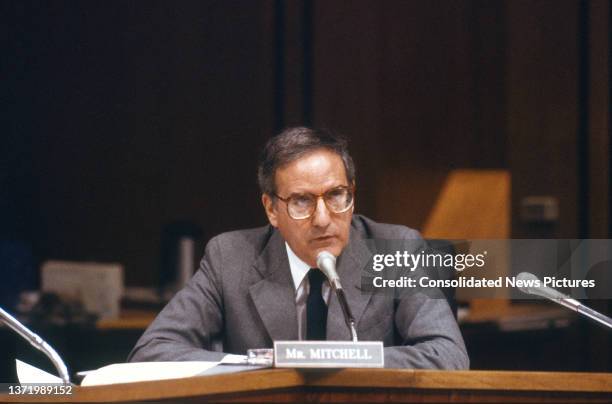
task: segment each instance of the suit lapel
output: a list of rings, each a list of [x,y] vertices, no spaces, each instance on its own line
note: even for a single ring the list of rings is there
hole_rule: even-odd
[[[371,258],[371,253],[363,239],[360,238],[355,229],[351,227],[350,241],[339,258],[337,270],[350,308],[357,325],[371,297],[371,292],[361,292],[361,274]],[[350,332],[347,326],[340,306],[335,293],[331,293],[328,307],[327,336],[327,340],[350,340]]]
[[[255,278],[249,289],[249,293],[269,335],[272,340],[298,340],[297,314],[295,304],[295,292],[289,267],[287,254],[283,239],[278,231],[274,230],[267,245],[254,265],[254,274]]]

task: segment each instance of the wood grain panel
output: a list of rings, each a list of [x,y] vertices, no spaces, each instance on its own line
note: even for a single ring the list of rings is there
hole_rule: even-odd
[[[508,402],[541,400],[553,402],[573,401],[602,402],[612,396],[612,375],[603,373],[506,372],[486,371],[449,371],[381,369],[350,369],[302,372],[298,370],[263,370],[244,373],[117,385],[76,388],[75,395],[68,397],[27,397],[33,402],[89,402],[93,401],[120,402],[143,400],[171,400],[175,402],[182,400],[197,399],[201,400],[223,398],[233,400],[289,402],[293,400],[312,402],[332,400],[339,402],[348,402],[369,400],[378,402],[411,400],[423,402],[441,401],[450,402]],[[0,395],[6,402],[18,402],[19,397]]]
[[[428,215],[448,171],[453,168],[505,168],[504,83],[504,50],[505,31],[503,3],[477,1],[455,2],[431,1],[423,2],[387,1],[383,3],[365,1],[349,2],[337,1],[331,2],[317,1],[315,5],[314,76],[315,124],[335,127],[350,135],[358,170],[358,210],[382,221],[401,223],[420,228]]]
[[[579,1],[514,1],[506,2],[508,19],[508,57],[507,72],[509,161],[512,174],[512,228],[514,237],[572,238],[578,235],[578,128],[578,64],[579,60],[578,29]],[[521,198],[532,195],[548,195],[559,199],[560,217],[558,223],[548,226],[541,226],[523,223],[519,217],[519,207]]]
[[[155,285],[160,262],[160,234],[165,223],[186,219],[202,226],[205,240],[222,231],[265,224],[256,183],[257,150],[273,130],[272,1],[206,2],[188,0],[176,4],[161,1],[100,4],[62,1],[47,3],[32,1],[3,3],[3,19],[9,21],[10,42],[2,47],[12,60],[6,72],[8,90],[18,96],[17,113],[6,117],[13,130],[6,133],[20,145],[29,173],[25,178],[15,166],[8,173],[30,194],[16,195],[18,216],[36,217],[27,238],[35,244],[37,257],[123,262],[128,284]]]

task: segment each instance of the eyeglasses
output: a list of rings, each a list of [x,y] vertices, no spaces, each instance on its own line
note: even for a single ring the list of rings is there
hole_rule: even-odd
[[[316,195],[310,193],[298,194],[293,194],[286,198],[283,198],[275,194],[277,198],[286,203],[287,207],[287,211],[290,217],[297,220],[306,219],[312,216],[316,210],[319,198],[323,198],[326,206],[330,211],[337,214],[346,212],[353,206],[354,200],[354,187],[340,186],[329,190],[322,194]]]

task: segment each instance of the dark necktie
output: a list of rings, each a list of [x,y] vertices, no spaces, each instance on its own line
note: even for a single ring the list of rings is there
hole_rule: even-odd
[[[310,289],[307,301],[307,331],[306,340],[326,340],[327,309],[327,305],[326,305],[322,295],[322,284],[326,277],[319,269],[314,268],[309,270],[308,274]]]

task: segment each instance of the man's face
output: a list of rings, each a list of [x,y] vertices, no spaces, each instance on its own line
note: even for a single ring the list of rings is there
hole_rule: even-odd
[[[315,212],[308,219],[294,219],[288,215],[286,202],[277,199],[273,200],[269,195],[263,194],[262,199],[270,223],[278,229],[295,254],[306,263],[312,267],[316,267],[316,258],[319,252],[328,251],[338,257],[348,242],[353,207],[346,212],[337,214],[329,211],[322,197],[318,199]],[[275,181],[278,196],[286,198],[292,195],[308,193],[318,195],[340,186],[349,186],[343,162],[340,156],[333,152],[323,149],[314,151],[276,170]]]

